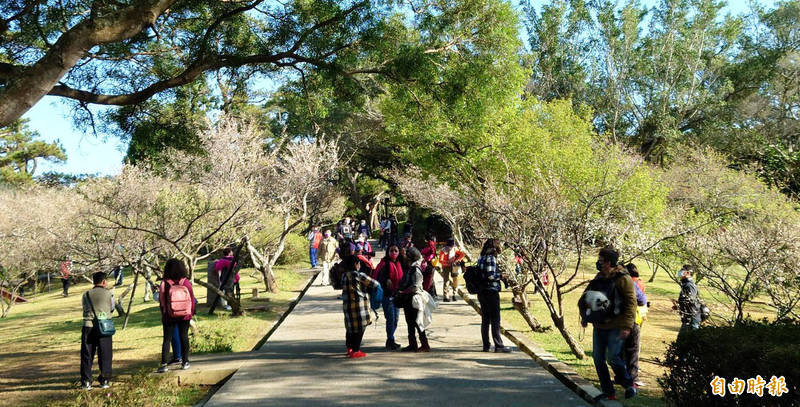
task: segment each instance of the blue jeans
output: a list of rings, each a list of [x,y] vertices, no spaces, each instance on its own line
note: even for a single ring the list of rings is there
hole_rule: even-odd
[[[382,306],[383,310],[386,321],[386,325],[387,343],[394,343],[395,341],[394,334],[396,330],[398,323],[399,316],[399,312],[394,303],[393,297],[385,296],[383,297]]]
[[[603,329],[593,328],[593,359],[603,393],[611,395],[615,393],[606,362],[610,365],[619,384],[626,388],[633,385],[630,375],[627,371],[625,362],[622,357],[622,350],[625,340],[620,338],[620,329]]]
[[[173,353],[175,359],[182,359],[182,354],[180,338],[179,331],[177,324],[176,324],[173,332],[171,341]]]
[[[311,267],[317,267],[317,249],[312,247],[312,248],[309,249],[309,252]]]

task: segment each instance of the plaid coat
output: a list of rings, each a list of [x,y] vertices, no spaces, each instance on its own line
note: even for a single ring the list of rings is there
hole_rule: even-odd
[[[343,288],[342,297],[346,331],[349,333],[358,333],[364,331],[371,322],[370,305],[369,296],[379,283],[365,274],[360,272],[352,271],[347,271],[343,277]]]

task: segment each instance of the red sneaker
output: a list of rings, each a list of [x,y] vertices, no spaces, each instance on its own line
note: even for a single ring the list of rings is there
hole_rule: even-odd
[[[353,354],[353,353],[352,349],[347,349],[346,357],[351,358]]]
[[[614,394],[607,396],[608,401],[609,400],[617,400],[617,396]]]
[[[351,358],[362,358],[367,356],[366,353],[363,352],[359,350],[359,351],[354,352],[351,354]]]

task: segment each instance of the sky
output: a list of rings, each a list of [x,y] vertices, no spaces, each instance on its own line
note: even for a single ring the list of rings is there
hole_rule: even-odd
[[[89,130],[84,131],[75,127],[70,116],[70,108],[60,101],[61,98],[48,96],[44,98],[22,117],[29,119],[29,128],[38,132],[43,140],[50,141],[59,141],[66,151],[67,159],[65,163],[53,163],[42,161],[38,162],[37,175],[49,171],[54,171],[77,175],[81,174],[114,175],[120,173],[127,146],[116,137],[101,133],[96,136]],[[728,11],[733,14],[739,14],[746,10],[748,2],[744,0],[728,0]],[[653,5],[658,0],[645,0],[641,2],[646,5]],[[542,0],[531,0],[534,5],[549,3]],[[511,0],[515,7],[519,9],[520,0]],[[775,0],[763,0],[762,4],[773,4]],[[521,36],[525,36],[524,30],[520,30]]]

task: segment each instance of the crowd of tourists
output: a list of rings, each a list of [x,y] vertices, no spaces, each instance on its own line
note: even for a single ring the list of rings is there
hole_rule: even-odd
[[[367,356],[360,348],[365,329],[372,321],[370,310],[378,306],[383,309],[386,332],[385,348],[389,350],[427,352],[431,349],[425,332],[438,298],[433,279],[434,270],[438,270],[443,278],[441,302],[455,301],[460,278],[467,271],[465,254],[450,238],[438,251],[435,236],[427,235],[421,248],[415,247],[411,233],[406,231],[399,237],[396,219],[392,217],[383,218],[380,224],[379,245],[386,249],[385,256],[373,267],[373,253],[367,240],[369,230],[364,221],[357,222],[346,216],[333,231],[325,230],[324,239],[316,227],[309,235],[312,258],[316,255],[315,248],[322,247],[319,255],[323,262],[322,284],[341,289],[346,333],[347,358],[361,358]],[[619,253],[608,246],[599,251],[596,266],[598,273],[589,283],[578,304],[582,326],[593,325],[593,357],[602,390],[597,399],[615,399],[614,382],[625,388],[625,398],[634,397],[643,383],[639,379],[639,361],[641,329],[649,308],[645,284],[640,278],[636,264],[618,265]],[[484,242],[480,255],[475,262],[473,282],[481,310],[481,334],[483,351],[510,352],[511,348],[505,346],[500,333],[500,292],[512,271],[498,239],[489,239]],[[678,274],[681,284],[681,292],[674,306],[681,316],[681,332],[698,328],[707,308],[700,302],[696,286],[692,279],[692,265],[685,265]],[[395,333],[401,309],[404,313],[408,331],[408,345],[404,347],[396,339]],[[376,295],[380,297],[379,305],[369,300]],[[612,382],[608,368],[609,364],[615,376]],[[312,266],[316,266],[316,259],[312,259]],[[427,312],[427,318],[419,317]],[[342,262],[335,263],[337,256]],[[516,273],[521,265],[517,262]]]
[[[405,230],[400,238],[397,220],[393,215],[380,221],[379,244],[386,254],[379,260],[372,261],[376,254],[369,241],[371,231],[366,221],[346,217],[333,228],[322,232],[319,226],[312,227],[308,235],[311,267],[322,267],[319,282],[341,291],[344,317],[346,354],[348,358],[362,358],[367,355],[361,348],[364,331],[373,321],[372,313],[381,308],[385,317],[386,351],[430,352],[431,348],[427,334],[439,299],[434,282],[434,274],[437,270],[442,275],[441,302],[455,301],[462,277],[470,294],[476,294],[480,304],[482,351],[511,352],[511,348],[504,345],[500,330],[500,293],[503,285],[508,286],[509,273],[519,272],[520,262],[508,262],[509,256],[498,239],[486,239],[473,266],[467,266],[468,258],[452,238],[446,240],[442,248],[438,250],[436,237],[428,233],[421,248],[415,247],[410,230]],[[596,399],[616,399],[614,384],[622,385],[626,399],[635,396],[641,383],[638,378],[641,329],[649,307],[645,285],[635,264],[619,265],[619,252],[607,246],[599,251],[596,266],[598,273],[588,284],[579,301],[580,322],[584,327],[593,324],[593,357],[602,392]],[[188,370],[191,350],[187,335],[198,305],[184,262],[173,258],[166,262],[161,283],[153,295],[159,302],[163,332],[161,357],[158,372],[166,372],[172,364]],[[111,316],[115,309],[114,293],[108,289],[106,272],[96,272],[92,277],[94,286],[82,296],[83,316],[81,343],[81,385],[88,390],[92,387],[92,364],[96,353],[100,367],[99,383],[102,388],[108,388],[112,374],[112,340],[114,328]],[[673,307],[681,316],[681,332],[699,328],[701,321],[707,317],[708,309],[699,299],[697,287],[692,279],[693,266],[685,264],[678,274],[681,284],[680,294]],[[238,267],[233,250],[226,247],[221,258],[209,263],[209,283],[227,294],[240,296]],[[397,342],[396,333],[401,309],[407,326],[407,346]],[[209,296],[210,314],[218,304],[229,309],[220,295]],[[60,266],[62,277],[69,277],[71,264],[66,260]],[[122,269],[111,273],[116,283],[121,283]],[[64,283],[63,295],[67,295],[68,283]],[[608,367],[612,369],[615,377],[612,382]]]

